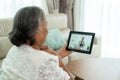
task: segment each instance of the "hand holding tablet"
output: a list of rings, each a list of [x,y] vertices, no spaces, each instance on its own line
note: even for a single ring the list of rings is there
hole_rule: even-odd
[[[68,44],[66,49],[68,50],[72,50],[76,52],[80,52],[84,53],[91,54],[91,52],[93,44],[95,33],[85,32],[84,32],[70,31],[70,33],[68,39]]]

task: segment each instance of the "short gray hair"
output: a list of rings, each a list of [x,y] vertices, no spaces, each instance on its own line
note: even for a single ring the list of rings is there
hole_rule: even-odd
[[[38,7],[32,6],[30,7],[25,7],[19,10],[16,14],[14,18],[13,29],[9,34],[9,38],[12,43],[17,46],[21,46],[21,45],[26,43],[27,39],[28,40],[30,41],[30,45],[33,45],[35,42],[35,37],[36,31],[41,23],[45,20],[45,16],[43,10]]]

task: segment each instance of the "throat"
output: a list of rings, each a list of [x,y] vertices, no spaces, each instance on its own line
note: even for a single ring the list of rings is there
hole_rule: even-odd
[[[39,45],[32,45],[32,48],[39,50],[40,50],[40,49]]]

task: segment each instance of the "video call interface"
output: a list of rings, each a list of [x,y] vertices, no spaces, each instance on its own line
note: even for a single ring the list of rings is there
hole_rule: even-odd
[[[90,50],[91,43],[92,39],[92,35],[87,35],[83,34],[79,35],[81,34],[71,34],[71,37],[68,48],[71,49],[77,50],[88,51]]]

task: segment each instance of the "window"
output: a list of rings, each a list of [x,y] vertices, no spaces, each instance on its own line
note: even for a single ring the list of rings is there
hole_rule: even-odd
[[[0,14],[0,18],[13,17],[14,17],[15,14],[17,10],[18,10],[23,7],[28,6],[37,6],[43,9],[46,15],[47,13],[48,15],[48,10],[46,2],[46,0],[1,0],[0,5],[0,12],[1,10]]]
[[[96,32],[96,36],[100,36],[101,41],[102,42],[97,44],[101,45],[99,47],[101,50],[100,55],[101,53],[102,57],[112,57],[116,58],[119,57],[120,59],[120,47],[119,49],[120,41],[120,35],[119,37],[120,31],[120,9],[119,9],[120,7],[119,2],[120,4],[120,0],[75,0],[77,4],[80,3],[81,5],[82,6],[77,6],[80,8],[76,8],[75,16],[79,16],[77,20],[79,20],[79,22],[77,21],[78,23],[75,22],[75,25],[79,26],[76,30],[78,29],[82,31]]]

